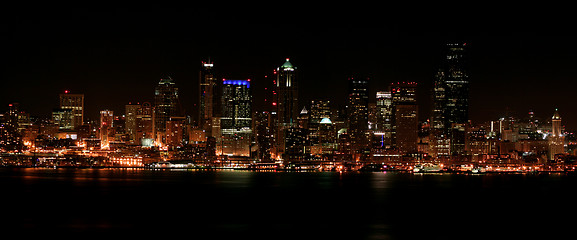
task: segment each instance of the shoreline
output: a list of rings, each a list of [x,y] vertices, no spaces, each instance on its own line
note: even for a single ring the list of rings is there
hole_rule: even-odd
[[[423,172],[415,172],[408,170],[400,170],[396,169],[372,171],[366,170],[348,170],[344,171],[311,169],[254,169],[246,167],[169,167],[164,167],[160,168],[140,166],[56,166],[52,167],[46,166],[0,166],[0,169],[46,169],[44,170],[53,169],[132,169],[156,171],[161,170],[184,170],[207,171],[238,171],[261,172],[329,172],[352,173],[375,173],[380,172],[384,173],[391,172],[397,172],[417,174],[421,175],[438,174],[464,174],[473,175],[496,174],[537,174],[560,173],[569,174],[577,172],[575,171],[547,170],[529,171],[487,171],[479,173],[474,173],[470,171],[445,171]]]

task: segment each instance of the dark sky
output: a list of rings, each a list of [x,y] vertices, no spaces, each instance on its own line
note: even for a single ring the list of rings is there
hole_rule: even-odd
[[[553,113],[554,108],[558,108],[568,129],[577,129],[577,107],[574,100],[577,87],[577,37],[573,34],[574,22],[564,6],[537,6],[533,9],[488,4],[481,6],[443,7],[415,9],[411,6],[321,6],[314,8],[306,6],[259,8],[242,6],[185,8],[150,7],[143,9],[116,9],[94,8],[68,9],[51,6],[44,8],[8,8],[1,10],[2,45],[0,72],[1,83],[0,110],[4,111],[8,103],[20,101],[22,108],[33,115],[46,116],[58,105],[58,94],[65,90],[85,94],[88,118],[96,119],[100,110],[107,109],[122,113],[127,102],[152,101],[155,87],[161,77],[171,76],[180,88],[181,104],[190,115],[196,113],[198,74],[200,61],[208,57],[214,60],[219,76],[231,79],[251,79],[257,108],[262,100],[261,88],[264,76],[283,63],[287,56],[298,69],[302,104],[312,99],[331,99],[337,104],[343,104],[346,97],[346,78],[351,75],[363,75],[371,78],[371,95],[396,81],[414,81],[419,83],[420,119],[429,118],[432,80],[443,58],[442,51],[446,42],[465,41],[468,46],[470,85],[470,118],[476,123],[501,117],[507,109],[523,118],[530,108],[540,117],[548,119]]]

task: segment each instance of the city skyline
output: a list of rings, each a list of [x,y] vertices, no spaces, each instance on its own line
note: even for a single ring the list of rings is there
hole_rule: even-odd
[[[308,11],[301,20],[285,21],[280,16],[267,21],[259,21],[258,15],[244,16],[233,11],[208,8],[190,11],[170,9],[173,20],[150,18],[151,10],[85,10],[66,13],[79,21],[71,23],[61,16],[47,18],[45,22],[36,24],[35,20],[48,14],[33,11],[8,21],[7,31],[12,34],[1,42],[11,47],[3,61],[2,77],[4,85],[0,99],[4,111],[8,103],[19,102],[22,108],[35,115],[49,117],[52,109],[58,107],[58,94],[67,90],[85,95],[85,115],[92,120],[97,120],[99,111],[109,109],[115,112],[123,112],[125,104],[132,102],[153,102],[153,89],[160,78],[172,77],[179,87],[181,102],[186,113],[195,117],[198,113],[198,80],[199,62],[211,58],[219,72],[227,79],[252,79],[254,87],[265,84],[265,77],[285,58],[290,58],[300,71],[299,106],[316,99],[330,100],[339,106],[345,106],[347,78],[355,73],[371,77],[369,89],[370,102],[375,102],[376,91],[386,90],[391,82],[418,82],[419,120],[429,119],[432,107],[429,102],[434,76],[441,62],[443,45],[456,39],[468,43],[470,51],[470,118],[475,124],[501,117],[508,111],[522,117],[531,110],[541,118],[548,118],[557,107],[565,119],[564,124],[569,129],[577,129],[577,112],[568,99],[576,85],[577,73],[573,67],[576,60],[577,49],[570,43],[576,37],[566,32],[558,19],[539,22],[526,18],[519,24],[500,15],[494,20],[483,23],[457,23],[453,31],[436,25],[449,22],[444,19],[426,23],[418,21],[392,21],[397,15],[385,17],[379,22],[377,15],[358,19],[339,18],[341,10],[318,18]],[[269,37],[285,24],[293,32],[276,41]],[[263,96],[254,90],[254,109],[258,110]],[[181,26],[191,26],[195,32],[186,34],[181,31]],[[203,32],[213,37],[201,40],[196,39]],[[333,19],[335,24],[321,22],[322,17]],[[211,23],[208,28],[198,28],[203,25],[201,19]],[[323,91],[330,85],[333,91]],[[353,17],[360,17],[360,13],[354,12]],[[372,24],[364,24],[365,20],[371,20]]]

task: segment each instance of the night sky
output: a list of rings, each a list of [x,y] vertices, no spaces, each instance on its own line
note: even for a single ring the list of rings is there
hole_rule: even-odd
[[[533,9],[489,5],[446,8],[442,7],[414,9],[409,6],[322,6],[313,8],[302,6],[284,8],[280,5],[265,9],[244,6],[184,8],[109,9],[99,8],[69,9],[53,7],[32,9],[24,8],[3,9],[0,15],[2,31],[0,77],[2,84],[0,95],[0,111],[6,111],[8,103],[19,102],[22,108],[34,115],[48,117],[53,109],[58,107],[58,94],[66,90],[76,93],[84,93],[87,118],[96,120],[100,110],[109,109],[121,114],[128,102],[152,101],[154,89],[160,78],[171,76],[180,89],[181,102],[187,114],[196,115],[198,75],[201,61],[209,57],[213,60],[220,77],[231,79],[251,79],[255,97],[254,108],[262,108],[261,87],[265,77],[289,58],[298,71],[301,105],[312,99],[329,99],[342,106],[346,98],[347,76],[370,76],[371,101],[376,91],[385,89],[393,81],[418,81],[420,119],[429,118],[433,77],[443,58],[442,51],[446,42],[467,41],[470,84],[470,117],[474,124],[503,116],[506,109],[523,118],[531,108],[538,117],[549,118],[558,107],[567,129],[577,129],[577,108],[575,97],[577,86],[577,51],[574,21],[564,10],[567,6],[538,6]]]

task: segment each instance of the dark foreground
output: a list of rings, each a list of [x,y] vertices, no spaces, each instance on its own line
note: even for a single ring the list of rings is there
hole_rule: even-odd
[[[4,236],[76,238],[122,238],[205,239],[445,239],[509,238],[514,239],[556,239],[574,235],[576,212],[577,176],[570,174],[418,174],[395,172],[379,173],[213,171],[125,169],[19,169],[1,168],[0,173],[0,185],[2,213],[0,227]]]

